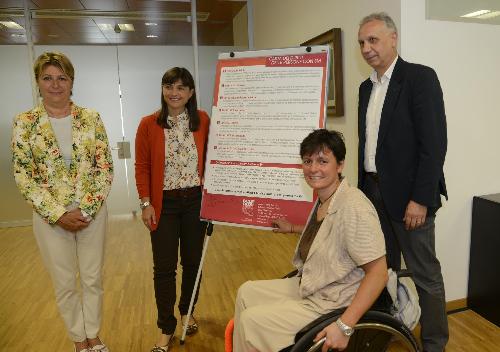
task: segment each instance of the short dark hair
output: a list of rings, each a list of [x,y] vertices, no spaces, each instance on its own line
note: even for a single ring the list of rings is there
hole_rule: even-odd
[[[180,67],[174,67],[165,72],[162,78],[161,85],[172,84],[176,83],[177,81],[181,81],[182,85],[186,86],[191,90],[193,90],[193,94],[186,104],[187,113],[189,117],[189,127],[190,131],[197,131],[200,124],[200,119],[198,113],[195,84],[194,80],[190,72],[186,68]],[[169,129],[171,128],[167,122],[168,116],[168,106],[163,96],[163,90],[161,93],[161,110],[157,121],[160,126]]]
[[[343,135],[339,132],[334,130],[318,129],[310,133],[300,144],[300,154],[301,158],[308,156],[327,149],[331,150],[337,161],[339,163],[345,160],[346,148]]]

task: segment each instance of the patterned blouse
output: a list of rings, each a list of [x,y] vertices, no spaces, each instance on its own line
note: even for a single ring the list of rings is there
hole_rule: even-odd
[[[66,206],[75,203],[79,203],[79,208],[87,214],[92,217],[97,213],[110,190],[113,177],[113,165],[112,158],[105,129],[99,114],[95,111],[77,106],[71,102],[72,130],[72,156],[69,168],[67,169],[48,116],[43,104],[29,111],[20,114],[15,117],[13,126],[12,145],[14,178],[21,193],[32,205],[37,213],[41,215],[49,224],[54,224],[66,211]]]
[[[165,137],[165,157],[164,190],[169,190],[194,187],[200,185],[200,180],[198,170],[198,155],[193,135],[189,128],[189,118],[186,111],[179,115],[175,119],[169,116],[167,121],[171,127],[170,129],[164,129]]]

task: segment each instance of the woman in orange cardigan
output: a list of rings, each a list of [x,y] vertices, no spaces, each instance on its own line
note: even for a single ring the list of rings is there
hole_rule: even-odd
[[[150,232],[153,256],[154,272],[154,284],[158,315],[157,325],[161,331],[161,335],[151,352],[166,352],[171,344],[177,321],[174,315],[174,307],[176,299],[176,274],[179,242],[181,255],[182,275],[181,295],[178,306],[182,320],[189,319],[187,334],[195,333],[199,327],[193,317],[187,317],[188,309],[201,257],[206,223],[200,220],[201,190],[209,125],[209,116],[203,111],[197,110],[197,104],[193,76],[184,68],[174,67],[166,72],[162,79],[161,110],[142,118],[136,134],[136,160],[135,164],[136,186],[141,200],[142,220]],[[196,291],[195,304],[198,295]]]

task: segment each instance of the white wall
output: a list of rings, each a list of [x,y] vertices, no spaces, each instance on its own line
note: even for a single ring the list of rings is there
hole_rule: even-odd
[[[0,206],[0,227],[5,226],[9,221],[13,226],[22,225],[26,225],[30,223],[31,215],[31,209],[20,194],[15,184],[12,171],[12,159],[10,146],[13,117],[20,112],[28,110],[32,108],[33,104],[31,85],[31,78],[29,74],[30,64],[28,58],[28,51],[26,46],[0,46],[0,77],[2,77],[2,84],[0,84],[0,193],[1,197]]]
[[[296,47],[301,43],[337,26],[342,29],[344,78],[345,116],[338,118],[329,118],[327,122],[327,128],[341,131],[345,135],[347,149],[345,174],[351,184],[356,185],[357,179],[357,112],[358,90],[359,84],[368,77],[371,70],[361,57],[357,40],[358,25],[361,19],[368,14],[378,11],[387,11],[392,17],[398,26],[400,19],[400,0],[311,0],[307,1],[299,0],[254,0],[254,41],[256,49],[288,47]]]
[[[448,125],[448,149],[445,164],[445,175],[450,199],[438,213],[436,224],[436,248],[442,264],[448,300],[452,300],[467,297],[467,291],[472,203],[473,196],[500,192],[500,140],[499,136],[500,124],[498,103],[500,99],[500,90],[497,85],[500,80],[500,26],[468,23],[425,20],[425,0],[401,0],[401,55],[408,61],[421,63],[433,67],[438,75],[443,89]]]

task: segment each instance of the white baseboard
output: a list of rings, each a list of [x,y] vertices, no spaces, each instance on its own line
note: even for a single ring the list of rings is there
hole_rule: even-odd
[[[117,214],[109,214],[108,212],[108,216],[110,220],[128,220],[137,217],[137,213],[135,211],[135,213]]]
[[[32,219],[28,219],[30,220],[22,220],[4,221],[0,221],[0,228],[21,227],[27,226],[31,226],[32,224]],[[137,213],[128,213],[126,214],[109,214],[110,219],[118,220],[121,219],[129,219],[133,218],[137,216]]]
[[[0,228],[18,227],[31,226],[32,224],[32,220],[30,219],[28,220],[24,220],[6,221],[0,221]]]

